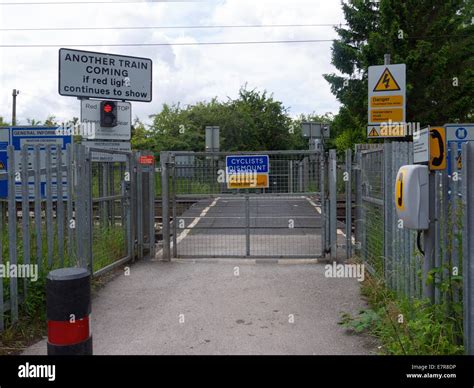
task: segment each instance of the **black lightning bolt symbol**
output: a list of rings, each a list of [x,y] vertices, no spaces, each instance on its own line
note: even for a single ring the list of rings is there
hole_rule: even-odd
[[[389,88],[390,76],[386,73],[385,73],[383,78],[382,83],[384,83],[386,88]]]

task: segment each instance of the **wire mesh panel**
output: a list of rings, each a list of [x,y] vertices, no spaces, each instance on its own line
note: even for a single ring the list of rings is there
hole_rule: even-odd
[[[362,252],[367,264],[372,271],[383,272],[384,268],[383,264],[384,246],[384,202],[383,179],[383,150],[378,149],[374,150],[361,152],[361,215],[362,223],[361,244]]]
[[[93,272],[97,272],[119,260],[130,257],[131,248],[129,242],[130,227],[129,220],[130,196],[125,189],[126,180],[129,170],[126,165],[131,157],[130,155],[116,155],[117,162],[94,162],[94,156],[97,152],[91,150],[91,176],[90,180],[92,197],[92,220],[91,224],[92,244],[92,260]]]
[[[171,159],[171,176],[170,181],[173,246],[173,257],[320,257],[322,252],[321,241],[322,222],[320,200],[320,155],[312,151],[274,151],[270,152],[246,153],[244,155],[268,155],[269,159],[268,187],[264,188],[251,187],[235,189],[229,188],[226,172],[226,158],[229,153],[173,153]]]

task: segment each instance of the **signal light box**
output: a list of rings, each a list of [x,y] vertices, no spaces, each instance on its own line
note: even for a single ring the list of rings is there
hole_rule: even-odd
[[[92,123],[95,128],[93,139],[106,140],[119,140],[128,141],[131,137],[131,104],[128,102],[91,100],[81,100],[81,123]]]

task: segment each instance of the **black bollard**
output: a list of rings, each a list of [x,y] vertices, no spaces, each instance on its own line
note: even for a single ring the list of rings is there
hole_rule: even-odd
[[[90,273],[87,269],[81,268],[62,268],[49,272],[47,277],[46,290],[46,300],[48,331],[48,343],[47,345],[48,355],[92,355],[92,336],[90,328],[91,299],[90,282]]]

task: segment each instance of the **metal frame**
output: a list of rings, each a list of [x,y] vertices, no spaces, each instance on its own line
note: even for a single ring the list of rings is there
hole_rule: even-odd
[[[313,196],[320,201],[325,195],[320,193],[324,188],[324,184],[319,181],[324,175],[325,168],[320,169],[324,172],[312,177],[318,181],[320,188],[316,191],[308,190],[309,186],[302,177],[305,168],[304,163],[308,165],[307,169],[313,168],[313,175],[317,170],[315,166],[325,162],[324,156],[317,151],[307,150],[303,151],[263,151],[241,152],[161,152],[161,164],[163,239],[163,260],[167,261],[172,258],[321,258],[324,254],[324,243],[321,244],[321,252],[309,254],[281,254],[275,253],[263,254],[253,251],[251,240],[256,238],[253,231],[260,229],[271,230],[284,229],[280,226],[270,225],[259,227],[255,222],[262,221],[256,217],[251,217],[251,207],[258,206],[257,200],[264,198],[277,201],[287,198],[294,200]],[[275,158],[283,157],[290,158],[296,156],[302,160],[297,164],[290,159],[287,168],[285,192],[272,192],[266,189],[258,189],[231,191],[224,186],[219,188],[217,183],[212,183],[218,168],[225,168],[221,159],[229,155],[260,155],[265,154]],[[233,225],[227,226],[198,225],[186,226],[180,229],[179,224],[185,219],[195,219],[195,216],[181,217],[177,209],[179,202],[187,198],[192,198],[196,200],[217,200],[224,201],[241,200],[242,215],[232,217],[235,221],[239,219],[244,223],[240,226]],[[239,236],[239,231],[243,232],[242,239],[242,253],[236,254],[209,252],[198,254],[188,252],[183,253],[180,248],[180,231],[190,233],[191,228],[193,232],[206,231],[216,231],[235,230]],[[216,187],[212,191],[204,193],[184,192],[177,185],[178,179],[184,180],[187,184],[191,185],[196,173]],[[324,239],[324,207],[320,204],[322,222],[316,226],[298,226],[299,229],[316,229],[321,230],[321,235]],[[193,162],[185,165],[179,165],[176,161],[180,157],[187,157],[192,158]],[[275,159],[269,163],[282,164],[285,159]],[[228,216],[222,217],[216,216],[208,217],[218,221]],[[178,178],[181,173],[191,175],[187,178]],[[206,162],[199,164],[195,161],[199,158]],[[281,175],[275,174],[276,179],[283,179]],[[224,235],[221,242],[227,237]]]
[[[45,165],[41,167],[40,146],[24,145],[17,156],[11,144],[7,149],[9,167],[7,173],[0,173],[0,180],[8,180],[8,197],[0,200],[0,237],[8,232],[7,242],[9,253],[8,261],[12,264],[20,263],[37,265],[40,276],[53,268],[68,266],[80,266],[95,269],[94,276],[98,276],[137,257],[142,257],[146,248],[152,258],[155,254],[154,195],[154,165],[136,168],[138,153],[97,148],[87,148],[83,145],[69,144],[65,151],[55,146],[46,146]],[[94,225],[116,225],[114,204],[120,204],[123,213],[117,226],[122,229],[126,246],[123,257],[107,256],[105,262],[93,255]],[[28,297],[28,281],[20,278],[9,278],[10,297],[7,301],[0,286],[0,332],[5,328],[4,313],[10,311],[12,324],[18,320],[19,305]],[[111,165],[91,161],[92,152],[126,155],[126,162],[120,164],[119,182],[113,177],[118,170]],[[124,172],[129,172],[134,184],[146,184],[148,188],[139,199],[130,182],[124,182]],[[3,239],[0,238],[0,265],[5,262],[2,252]],[[100,177],[100,196],[92,190]],[[45,196],[41,197],[41,180],[45,176]],[[14,169],[16,157],[20,158],[21,164],[18,170]],[[115,183],[121,183],[121,193],[116,192]],[[97,175],[93,167],[94,163],[99,166]],[[137,244],[136,229],[141,231]],[[136,219],[137,211],[143,216]],[[45,246],[47,257],[42,254]],[[16,244],[20,238],[23,244]],[[68,181],[64,185],[62,177]],[[67,192],[67,198],[62,197]],[[21,193],[21,199],[16,198]]]

